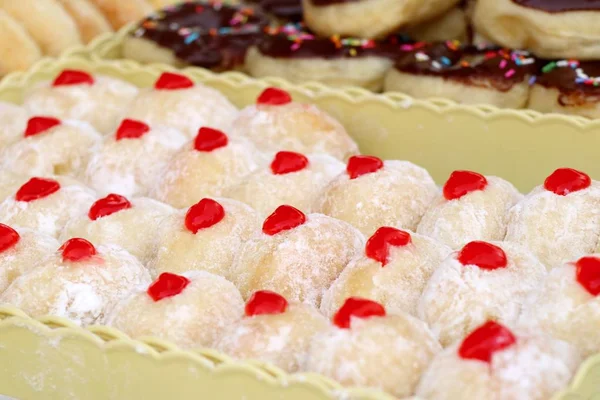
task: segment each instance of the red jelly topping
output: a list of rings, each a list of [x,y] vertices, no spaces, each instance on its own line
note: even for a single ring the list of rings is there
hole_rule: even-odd
[[[0,223],[0,253],[1,253],[11,248],[18,243],[20,239],[20,235],[14,229],[9,226]]]
[[[349,297],[333,317],[333,323],[340,328],[349,329],[351,325],[351,321],[352,317],[364,319],[377,316],[381,317],[386,315],[385,308],[379,303],[366,299],[355,297]]]
[[[266,89],[261,93],[257,99],[257,104],[264,105],[284,105],[293,101],[289,93],[281,89],[271,87]]]
[[[147,291],[148,294],[155,302],[165,298],[174,296],[179,294],[190,284],[190,280],[183,276],[167,272],[161,274],[155,282],[150,285]]]
[[[388,263],[389,251],[390,246],[399,247],[408,245],[411,241],[411,235],[407,232],[391,227],[381,227],[371,236],[367,242],[365,250],[367,257],[379,262],[384,266]]]
[[[304,169],[308,166],[309,162],[307,157],[299,153],[287,151],[279,151],[275,156],[270,166],[273,173],[279,175],[286,174],[299,171]]]
[[[187,77],[179,74],[168,72],[164,72],[158,79],[155,84],[155,89],[160,90],[175,90],[189,88],[194,86],[194,82]]]
[[[576,272],[577,280],[588,292],[594,296],[600,295],[600,259],[592,256],[587,256],[580,259],[576,262],[577,274]]]
[[[262,229],[263,233],[272,236],[281,232],[284,231],[293,229],[305,223],[306,221],[306,216],[300,210],[288,205],[279,206],[264,222]]]
[[[18,201],[30,202],[42,198],[46,197],[56,192],[60,189],[60,185],[57,181],[50,179],[33,177],[20,188],[15,195],[15,199]]]
[[[226,134],[219,130],[211,128],[205,127],[199,128],[199,130],[194,142],[194,146],[195,150],[203,152],[210,152],[216,149],[227,146],[228,142],[228,138]]]
[[[82,84],[93,85],[94,83],[94,78],[89,74],[83,71],[77,70],[67,70],[62,71],[55,79],[52,86],[57,86],[78,85]]]
[[[453,171],[443,188],[444,197],[448,200],[454,200],[462,197],[469,193],[485,189],[488,183],[486,178],[482,175],[478,173],[470,171]]]
[[[587,174],[570,168],[560,168],[553,172],[544,182],[544,188],[549,191],[561,196],[565,196],[571,193],[585,189],[591,186],[591,179]]]
[[[201,200],[196,204],[190,207],[185,216],[185,225],[188,230],[195,234],[199,230],[211,227],[220,222],[225,216],[225,211],[221,204],[211,199],[206,198]]]
[[[63,261],[68,261],[75,262],[85,260],[90,258],[96,254],[96,250],[92,243],[84,239],[80,238],[72,238],[63,244],[59,249],[62,253]]]
[[[61,124],[61,120],[51,117],[33,117],[28,120],[26,129],[24,135],[26,137],[33,136],[44,132],[52,128]]]
[[[284,313],[288,306],[287,300],[279,294],[268,290],[262,290],[254,293],[247,302],[245,308],[245,312],[246,316],[253,316],[267,314],[271,315]]]
[[[482,269],[493,270],[506,267],[507,265],[507,257],[504,251],[499,247],[489,243],[481,241],[474,241],[467,244],[462,248],[457,257],[460,263],[464,265],[475,265]]]
[[[124,139],[136,139],[141,137],[145,134],[150,131],[150,127],[146,124],[140,121],[133,120],[129,119],[124,119],[121,123],[116,132],[116,140],[118,141]]]
[[[112,214],[122,210],[131,208],[132,206],[128,199],[123,196],[116,194],[110,194],[104,198],[97,200],[91,207],[89,211],[88,215],[91,220],[96,220],[103,217],[108,216]]]
[[[494,353],[502,350],[516,343],[516,338],[510,330],[494,321],[488,321],[468,335],[463,341],[459,348],[458,353],[461,358],[466,359],[471,359],[483,361],[489,363]]]
[[[363,175],[375,172],[383,168],[384,164],[382,160],[376,157],[372,156],[364,156],[360,155],[358,156],[354,156],[349,159],[346,170],[350,178],[351,179],[355,179]]]

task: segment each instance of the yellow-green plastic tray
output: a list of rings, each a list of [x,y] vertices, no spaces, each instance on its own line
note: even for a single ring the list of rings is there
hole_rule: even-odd
[[[338,399],[361,400],[392,400],[390,396],[375,390],[342,387],[328,379],[312,374],[289,375],[276,368],[256,362],[237,362],[211,350],[184,351],[171,344],[152,338],[133,340],[122,333],[107,327],[80,328],[66,320],[54,317],[31,319],[16,308],[0,308],[0,394],[24,400],[111,399],[138,400],[190,399],[231,400],[327,400]],[[182,71],[195,80],[219,89],[238,106],[250,104],[265,86],[274,85],[287,88],[296,100],[314,103],[336,116],[356,139],[364,152],[387,158],[408,159],[427,167],[441,183],[454,168],[467,168],[502,176],[514,182],[524,191],[539,183],[556,166],[567,165],[583,169],[599,179],[600,165],[595,159],[600,138],[600,122],[527,112],[501,111],[491,107],[466,107],[443,101],[417,101],[398,94],[380,95],[357,89],[336,90],[315,83],[297,86],[276,79],[256,80],[237,73],[213,74],[202,69],[190,68]],[[92,61],[80,56],[55,60],[43,60],[28,72],[9,75],[0,82],[0,100],[20,103],[26,89],[39,81],[52,78],[63,68],[75,68],[118,77],[143,87],[151,85],[162,71],[173,68],[166,66],[142,66],[130,61]],[[557,396],[557,400],[600,400],[600,354],[584,363],[569,389]]]

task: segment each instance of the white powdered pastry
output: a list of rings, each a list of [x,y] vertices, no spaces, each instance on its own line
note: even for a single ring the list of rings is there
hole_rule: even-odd
[[[316,334],[325,330],[329,327],[327,319],[311,306],[303,304],[290,304],[285,312],[280,314],[267,314],[252,316],[247,316],[230,326],[216,343],[215,348],[234,358],[241,360],[252,359],[270,363],[290,373],[297,372],[304,369],[311,340]]]
[[[465,337],[468,333],[487,320],[492,319],[508,325],[516,323],[525,298],[539,283],[546,276],[546,268],[524,247],[511,243],[491,242],[505,251],[507,262],[506,267],[492,270],[487,270],[474,265],[463,265],[457,258],[457,254],[451,255],[436,269],[426,286],[418,305],[418,317],[426,322],[439,339],[442,345],[447,346]]]
[[[156,253],[149,263],[149,267],[157,273],[165,272],[182,273],[187,271],[202,270],[223,276],[229,279],[231,266],[235,256],[239,253],[242,245],[256,233],[260,226],[260,221],[255,211],[247,205],[234,200],[218,198],[214,199],[223,207],[225,215],[218,223],[209,227],[197,230],[195,234],[186,227],[186,215],[189,211],[187,209],[178,211],[162,221],[157,230],[158,236],[156,244]]]
[[[358,147],[339,122],[313,105],[294,103],[290,103],[283,105],[251,105],[242,110],[232,126],[231,134],[246,137],[253,141],[258,148],[263,151],[272,152],[283,150],[294,151],[306,154],[328,154],[340,160],[344,160],[353,155],[358,153]]]
[[[592,356],[600,351],[600,296],[595,296],[585,289],[577,280],[577,267],[571,262],[553,269],[548,275],[529,296],[526,301],[518,323],[524,328],[547,333],[554,337],[564,340],[576,346],[584,357]]]
[[[425,400],[526,400],[545,400],[550,398],[569,383],[581,361],[580,357],[576,349],[565,342],[539,335],[518,335],[516,344],[494,353],[490,363],[474,359],[462,359],[458,354],[459,343],[447,348],[434,359],[421,379],[416,394]]]
[[[119,329],[132,337],[149,336],[171,341],[184,348],[196,348],[212,346],[217,339],[221,337],[226,328],[243,316],[244,304],[239,292],[232,283],[222,277],[203,271],[193,271],[183,274],[190,282],[181,293],[155,301],[150,297],[146,290],[138,291],[121,302],[107,318],[106,323]]]
[[[193,138],[200,127],[209,127],[226,131],[230,128],[232,122],[238,113],[237,109],[223,94],[212,88],[199,84],[189,88],[174,90],[168,90],[146,89],[141,91],[131,104],[126,113],[126,117],[145,122],[152,126],[157,125],[172,126],[187,135],[188,139]]]
[[[272,290],[282,295],[290,302],[303,302],[318,307],[322,296],[353,257],[364,248],[364,237],[360,232],[345,222],[319,214],[308,214],[305,223],[292,229],[271,236],[261,232],[245,243],[239,255],[232,266],[231,276],[245,299],[258,290]]]
[[[64,120],[59,124],[47,130],[28,137],[24,137],[20,140],[5,148],[0,154],[3,168],[33,176],[58,175],[75,176],[86,167],[89,157],[98,149],[103,137],[90,125],[86,122],[70,120]]]
[[[441,347],[427,327],[423,322],[407,314],[402,313],[383,317],[372,317],[367,319],[353,318],[351,329],[342,329],[332,326],[326,331],[316,335],[311,343],[307,365],[308,370],[322,374],[339,382],[345,386],[358,386],[378,388],[386,391],[399,398],[413,394],[422,373]]]
[[[88,259],[77,261],[63,261],[60,251],[55,253],[45,261],[39,264],[32,270],[16,279],[0,297],[0,302],[18,307],[33,317],[48,315],[64,317],[84,326],[97,322],[122,299],[137,287],[149,285],[151,278],[147,270],[137,259],[126,251],[116,246],[97,246],[97,254]]]
[[[16,279],[20,276],[30,271],[37,265],[55,253],[60,246],[58,242],[50,236],[27,229],[18,227],[12,227],[19,235],[19,239],[17,243],[4,251],[0,251],[0,294]]]
[[[429,236],[455,249],[459,248],[472,240],[499,241],[505,239],[509,209],[523,197],[512,184],[500,178],[492,176],[486,176],[487,185],[484,189],[471,192],[457,199],[447,200],[442,193],[436,199],[421,220],[417,229],[418,233]]]
[[[84,84],[53,86],[51,82],[43,82],[33,88],[25,97],[24,106],[31,115],[52,116],[61,119],[70,119],[86,121],[96,128],[101,133],[108,134],[115,128],[123,115],[125,110],[138,93],[138,89],[133,85],[122,80],[106,76],[96,75],[92,85]]]
[[[87,213],[90,207],[96,199],[96,195],[94,191],[84,186],[77,181],[70,178],[53,176],[48,178],[59,182],[60,186],[59,190],[45,197],[30,201],[17,201],[14,194],[4,200],[0,205],[0,222],[9,225],[13,225],[31,229],[54,237],[58,237],[69,220]]]
[[[547,190],[542,186],[536,188],[510,210],[507,234],[505,240],[521,244],[528,247],[549,269],[558,266],[567,261],[573,260],[595,251],[600,237],[600,182],[593,181],[590,187],[561,196]]]
[[[415,230],[419,222],[438,192],[437,186],[426,170],[410,162],[393,160],[384,162],[384,167],[380,170],[351,179],[347,173],[341,174],[326,188],[319,202],[318,211],[347,222],[358,228],[364,235],[372,235],[380,226],[389,226],[404,229]]]
[[[92,156],[84,173],[82,180],[95,190],[101,195],[112,193],[117,193],[124,196],[143,196],[147,194],[170,159],[187,141],[187,137],[175,128],[163,126],[153,126],[142,137],[133,139],[125,138],[119,140],[113,135],[106,137],[100,149]]]
[[[150,196],[179,208],[189,207],[205,197],[222,196],[225,189],[238,183],[247,175],[258,168],[266,161],[264,155],[256,150],[252,143],[243,138],[229,139],[228,145],[209,151],[198,151],[194,149],[194,140],[187,144],[172,157],[160,176],[155,179],[155,185],[150,192]]]
[[[131,208],[123,209],[112,214],[92,220],[88,214],[84,214],[70,220],[66,225],[61,235],[61,242],[74,237],[84,238],[95,244],[114,244],[122,247],[136,257],[145,264],[153,257],[156,252],[162,221],[176,211],[172,207],[158,201],[147,198],[130,198]]]
[[[411,236],[411,243],[405,246],[397,247],[390,246],[388,261],[386,265],[369,257],[363,253],[352,260],[324,295],[321,306],[321,311],[326,315],[332,317],[348,297],[359,297],[373,300],[383,305],[389,313],[404,312],[415,315],[419,299],[429,279],[434,271],[451,252],[450,248],[428,237],[409,232]]]
[[[14,104],[0,101],[0,152],[5,147],[13,143],[22,138],[23,133],[26,129],[28,118],[28,113],[24,108]]]
[[[14,195],[19,188],[29,179],[29,176],[16,173],[15,172],[3,169],[0,169],[0,203],[4,201],[7,198]]]
[[[345,167],[343,163],[331,156],[324,154],[320,155],[308,155],[309,162],[307,167],[299,171],[282,174],[275,174],[269,165],[256,171],[245,178],[238,184],[225,190],[223,195],[243,202],[251,206],[264,218],[271,214],[278,206],[286,204],[299,209],[306,213],[313,212],[314,204],[325,187],[337,176],[342,173]]]

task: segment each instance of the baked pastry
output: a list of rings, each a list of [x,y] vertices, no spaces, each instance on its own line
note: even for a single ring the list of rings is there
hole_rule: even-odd
[[[600,62],[596,61],[581,62],[574,60],[561,60],[550,62],[543,66],[532,87],[528,107],[531,109],[546,113],[557,113],[575,115],[595,119],[600,117]]]
[[[57,238],[67,222],[74,217],[85,214],[95,200],[95,193],[75,180],[65,177],[33,177],[22,184],[18,190],[0,204],[0,222],[13,226],[18,226],[31,229]]]
[[[93,76],[85,71],[66,69],[59,73],[57,77],[51,82],[43,82],[33,87],[26,95],[24,101],[24,107],[32,115],[50,116],[61,119],[81,120],[89,123],[100,132],[105,134],[113,131],[119,122],[126,107],[138,93],[138,88],[125,81],[102,75]]]
[[[461,1],[458,5],[450,9],[446,12],[422,23],[408,28],[405,31],[410,37],[419,42],[434,42],[450,40],[457,40],[464,43],[470,43],[472,34],[468,15],[465,4],[464,6],[465,1]]]
[[[600,58],[600,26],[596,23],[600,7],[596,1],[582,0],[556,1],[521,0],[483,0],[476,2],[473,21],[477,29],[494,42],[507,47],[518,49],[527,48],[540,57],[547,58],[560,58],[593,59]]]
[[[28,123],[29,117],[25,109],[14,104],[0,101],[0,153],[7,146],[17,141],[22,138]],[[0,30],[2,25],[0,22]]]
[[[82,174],[82,180],[102,195],[113,193],[118,193],[125,196],[146,195],[154,184],[157,176],[161,173],[171,158],[187,141],[187,137],[177,129],[165,126],[151,126],[140,121],[125,119],[121,123],[114,134],[106,137],[101,147],[90,158],[86,169]]]
[[[429,236],[442,243],[456,249],[471,241],[477,240],[490,241],[502,241],[506,234],[509,209],[523,197],[512,184],[500,178],[492,176],[484,176],[474,171],[453,171],[443,187],[443,191],[433,203],[421,220],[417,229],[418,233]]]
[[[93,203],[86,215],[80,215],[69,221],[60,236],[64,240],[71,237],[80,237],[97,244],[112,244],[120,246],[139,259],[145,265],[154,255],[157,250],[157,246],[161,231],[160,227],[163,219],[175,212],[173,208],[163,203],[147,198],[134,198],[130,200],[123,196],[116,194],[111,194]]]
[[[311,343],[307,365],[308,370],[322,374],[348,386],[364,386],[382,389],[399,398],[413,394],[422,373],[441,347],[425,324],[412,316],[402,313],[387,315],[385,309],[381,304],[365,299],[352,297],[347,300],[333,318],[334,326],[314,337]]]
[[[284,205],[279,207],[263,222],[262,231],[244,244],[239,255],[235,260],[231,272],[231,277],[244,297],[248,298],[257,290],[274,290],[290,301],[307,303],[318,307],[323,294],[350,261],[364,247],[364,237],[354,228],[345,222],[319,214],[306,215],[291,206]]]
[[[417,98],[446,98],[464,104],[489,104],[504,108],[522,108],[526,106],[529,95],[529,79],[536,71],[536,61],[528,52],[499,49],[481,48],[473,46],[461,46],[458,42],[448,41],[447,42],[413,46],[413,50],[400,57],[393,68],[389,70],[385,79],[385,91],[398,91]]]
[[[439,243],[428,237],[390,227],[380,227],[368,240],[363,253],[352,260],[341,273],[324,295],[321,305],[321,310],[325,315],[332,316],[342,305],[348,297],[360,297],[369,299],[379,302],[391,313],[402,312],[415,315],[418,301],[429,279],[434,271],[451,252],[451,249]]]
[[[237,359],[243,360],[250,359],[268,362],[290,373],[297,372],[304,369],[311,340],[315,335],[327,329],[329,325],[327,319],[313,307],[305,304],[293,303],[289,304],[283,296],[271,291],[258,291],[252,294],[245,307],[245,317],[231,325],[215,344],[215,348]]]
[[[144,122],[151,126],[158,125],[170,126],[179,130],[191,138],[197,134],[199,128],[205,126],[227,131],[237,114],[237,110],[226,97],[216,90],[200,84],[196,84],[186,76],[165,71],[156,81],[153,88],[141,91],[131,104],[126,114],[127,118]]]
[[[0,302],[18,307],[33,317],[50,315],[68,318],[72,321],[85,326],[100,321],[115,304],[137,286],[149,284],[151,278],[144,266],[134,257],[126,251],[116,246],[95,246],[86,240],[79,238],[72,238],[67,241],[51,256],[41,261],[30,271],[17,278],[0,297]]]
[[[457,253],[451,255],[436,269],[427,284],[418,305],[418,316],[426,322],[439,339],[443,346],[447,346],[465,337],[469,332],[488,319],[492,319],[510,325],[516,322],[526,297],[546,275],[546,268],[526,249],[516,244],[474,241],[467,244]]]
[[[17,278],[33,269],[35,265],[54,253],[59,246],[58,242],[53,238],[35,231],[23,228],[13,227],[0,223],[0,294]]]
[[[338,175],[344,170],[344,163],[328,155],[323,154],[311,155],[306,156],[297,152],[279,151],[274,157],[268,167],[259,169],[244,178],[240,183],[225,190],[223,194],[226,197],[236,199],[249,205],[255,209],[263,219],[269,215],[279,206],[285,204],[290,205],[307,213],[313,212],[314,203],[325,187]]]
[[[184,348],[198,348],[210,346],[221,337],[226,328],[243,316],[244,304],[238,291],[232,283],[221,277],[204,271],[193,271],[182,275],[163,273],[146,289],[137,291],[119,303],[105,321],[108,325],[113,326],[133,337],[150,336],[170,341]]]
[[[232,123],[231,136],[243,136],[251,140],[260,150],[274,152],[282,150],[293,151],[308,154],[324,153],[339,159],[344,160],[358,152],[358,147],[340,123],[323,111],[312,105],[302,104],[293,102],[291,96],[286,91],[275,88],[267,88],[259,96],[255,105],[248,106],[240,112],[238,117]]]
[[[0,77],[16,71],[24,71],[36,62],[42,57],[42,52],[38,45],[19,21],[0,8]]]
[[[63,7],[72,18],[76,25],[84,43],[88,43],[97,36],[106,33],[112,32],[113,30],[109,22],[98,8],[89,0],[58,0]]]
[[[203,270],[229,278],[231,265],[244,242],[254,235],[259,226],[259,220],[255,211],[245,204],[229,199],[216,199],[204,198],[186,210],[180,210],[162,221],[157,229],[159,233],[156,245],[156,254],[148,265],[158,273],[165,272],[182,273],[192,270]]]
[[[541,400],[548,399],[568,384],[575,372],[581,360],[577,350],[568,344],[537,332],[526,334],[517,334],[497,322],[489,321],[476,328],[461,342],[456,343],[436,356],[423,375],[416,392],[419,397],[428,400],[480,400],[522,399]]]
[[[179,208],[189,207],[204,197],[220,196],[225,189],[238,183],[247,175],[259,167],[264,160],[263,155],[255,149],[251,142],[242,137],[231,137],[219,130],[206,127],[202,127],[198,131],[196,138],[187,144],[173,156],[165,168],[155,181],[155,185],[150,192],[152,196],[173,206]]]
[[[318,202],[317,210],[329,216],[343,220],[353,225],[366,235],[372,235],[380,226],[387,226],[415,230],[421,218],[433,200],[438,191],[434,181],[425,169],[406,161],[384,161],[372,156],[354,156],[348,161],[346,172],[337,177],[325,190]]]
[[[442,14],[457,4],[460,0],[433,0],[425,2],[414,0],[397,1],[393,0],[303,0],[303,13],[306,24],[315,32],[323,36],[329,36],[338,34],[366,38],[383,37],[400,29],[410,24],[414,25]]]
[[[85,122],[70,120],[62,121],[54,117],[34,116],[29,119],[26,128],[22,133],[22,139],[6,147],[0,154],[2,167],[13,171],[32,176],[60,175],[75,176],[80,170],[85,167],[91,154],[101,143],[102,137],[94,128]]]
[[[584,357],[592,356],[600,351],[600,335],[597,328],[600,323],[600,255],[590,255],[581,258],[575,262],[567,263],[550,271],[548,275],[530,295],[525,303],[519,321],[522,326],[535,331],[542,331],[554,337],[568,342],[575,345]]]
[[[510,210],[509,215],[506,240],[526,246],[550,269],[588,254],[594,253],[600,237],[600,183],[591,180],[589,176],[583,172],[568,168],[560,168],[553,172],[545,181],[543,185],[535,188],[521,201]]]
[[[29,180],[29,177],[9,170],[4,169],[0,169],[0,204],[7,198],[13,196],[22,185]]]
[[[125,1],[119,0],[91,0],[103,13],[110,22],[114,29],[119,29],[129,23],[136,22],[152,12],[153,8],[147,0],[129,0]]]

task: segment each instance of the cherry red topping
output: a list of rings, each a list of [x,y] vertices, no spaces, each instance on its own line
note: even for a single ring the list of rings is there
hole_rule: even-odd
[[[195,234],[199,230],[211,227],[220,222],[225,216],[225,211],[221,204],[214,200],[206,198],[201,200],[196,204],[190,207],[185,216],[185,225],[188,230]]]
[[[500,351],[516,343],[516,339],[512,332],[507,328],[494,321],[488,321],[472,332],[465,338],[459,348],[458,353],[461,358],[466,359],[474,359],[490,363],[494,352]]]
[[[0,223],[0,253],[1,253],[11,248],[18,243],[20,239],[20,235],[11,227],[4,224]]]
[[[18,201],[30,202],[42,198],[46,197],[56,192],[60,189],[60,183],[52,179],[32,177],[29,181],[22,185],[15,195],[15,199]]]
[[[131,208],[132,206],[128,199],[123,196],[116,194],[110,194],[104,198],[97,200],[91,207],[89,211],[88,215],[91,220],[96,220],[103,217],[108,216],[112,214],[122,210]]]
[[[340,328],[349,329],[351,325],[351,321],[352,317],[364,319],[372,317],[381,317],[386,315],[385,308],[380,304],[371,300],[355,297],[349,297],[333,317],[334,324]]]
[[[148,295],[156,302],[162,299],[180,294],[189,284],[190,280],[183,276],[165,272],[160,275],[157,280],[150,285],[147,291]]]
[[[279,294],[268,290],[262,290],[254,293],[247,302],[245,308],[245,312],[246,316],[253,316],[267,314],[271,315],[284,313],[288,306],[287,300]]]
[[[594,296],[600,295],[600,259],[592,256],[587,256],[580,259],[576,262],[577,274],[576,272],[577,280],[588,292]]]
[[[279,151],[275,156],[270,166],[273,173],[279,175],[286,174],[299,171],[304,169],[308,166],[309,162],[308,158],[302,154],[294,152],[286,151]]]
[[[91,75],[86,72],[78,70],[67,70],[62,71],[55,79],[52,86],[57,86],[78,85],[82,84],[93,85],[94,83],[94,79]]]
[[[365,250],[367,257],[379,262],[384,266],[388,263],[389,251],[390,246],[399,247],[408,245],[411,241],[411,235],[407,232],[391,227],[381,227],[371,236],[367,242]]]
[[[52,128],[61,124],[61,122],[59,119],[51,117],[33,117],[28,120],[26,129],[24,133],[25,137],[33,136],[44,132]]]
[[[124,139],[136,139],[141,137],[145,134],[150,131],[150,127],[143,122],[129,119],[124,119],[121,123],[116,132],[116,140],[118,141]]]
[[[587,174],[570,168],[560,168],[553,172],[544,182],[544,188],[549,191],[561,196],[565,196],[571,193],[585,189],[591,186],[591,179]]]
[[[305,223],[306,221],[306,216],[300,210],[288,205],[279,206],[264,222],[262,229],[263,233],[272,236],[281,232],[284,231],[293,229]]]
[[[90,258],[96,254],[96,250],[92,243],[84,239],[80,238],[72,238],[63,244],[59,249],[62,253],[63,261],[68,261],[75,262],[85,260]]]
[[[281,89],[271,87],[266,89],[261,93],[257,99],[257,104],[264,105],[284,105],[293,101],[289,93]]]
[[[482,175],[478,173],[470,171],[453,171],[443,188],[444,197],[448,200],[454,200],[462,197],[469,193],[485,189],[488,183],[486,178]]]
[[[360,155],[358,156],[354,156],[349,159],[346,170],[350,178],[351,179],[355,179],[363,175],[375,172],[383,168],[384,164],[382,160],[376,157],[372,156],[364,156]]]
[[[475,265],[486,270],[493,270],[506,267],[508,262],[505,252],[499,247],[489,243],[481,241],[474,241],[465,245],[458,254],[458,259],[461,264],[466,265]]]
[[[199,130],[194,142],[194,146],[195,150],[203,152],[210,152],[216,149],[227,146],[228,142],[228,138],[226,134],[219,130],[211,128],[205,127],[199,128]]]
[[[155,89],[160,90],[175,90],[189,88],[194,86],[194,82],[187,77],[179,74],[168,72],[163,72],[155,83]]]

